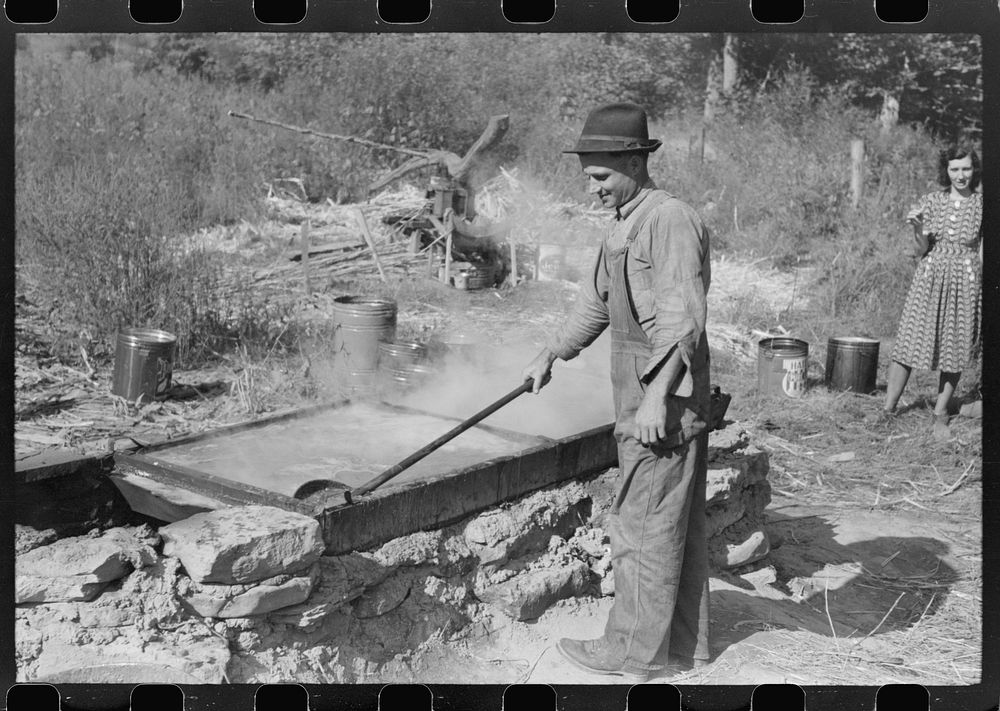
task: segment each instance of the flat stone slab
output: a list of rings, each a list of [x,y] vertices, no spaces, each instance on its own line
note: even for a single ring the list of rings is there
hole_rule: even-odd
[[[706,505],[709,506],[723,502],[731,496],[732,492],[744,489],[765,481],[769,470],[769,462],[767,454],[762,452],[755,452],[726,457],[724,466],[709,467],[706,484]]]
[[[730,569],[756,562],[766,557],[770,552],[770,542],[766,532],[751,520],[745,519],[726,529],[722,535],[714,537],[709,540],[709,553],[711,562],[719,569]]]
[[[94,599],[111,582],[124,577],[137,568],[152,564],[157,558],[155,551],[125,528],[112,528],[99,537],[81,536],[66,538],[33,549],[15,557],[15,600],[16,604],[29,603],[88,601]]]
[[[315,563],[323,553],[324,545],[319,523],[309,516],[266,506],[243,506],[202,513],[161,528],[160,533],[164,541],[164,555],[179,557],[189,577],[198,582],[232,585],[261,581],[275,576],[303,570]]]
[[[706,532],[709,538],[720,536],[729,527],[744,519],[760,522],[766,507],[771,502],[771,488],[767,478],[769,463],[766,453],[757,452],[730,456],[726,458],[725,466],[709,466],[706,485]]]
[[[55,577],[91,575],[98,581],[105,582],[121,578],[135,568],[152,562],[155,558],[155,553],[124,530],[119,528],[110,530],[100,537],[79,536],[61,539],[50,544],[33,549],[17,557],[16,562],[17,575],[31,575],[45,577]]]
[[[75,537],[60,540],[46,546],[39,547],[17,558],[15,565],[18,576],[53,577],[70,577],[89,576],[96,582],[108,582],[122,577],[132,569],[127,556],[115,542],[95,538]]]
[[[15,604],[86,601],[94,600],[111,582],[103,581],[92,575],[73,575],[56,577],[28,576],[17,575],[15,583]]]
[[[576,481],[568,485],[536,492],[509,507],[488,511],[474,518],[466,524],[464,531],[465,542],[482,564],[498,565],[529,552],[545,549],[552,535],[570,537],[580,522],[588,517],[591,501],[585,487]]]
[[[372,588],[384,581],[394,572],[396,568],[386,567],[366,554],[353,553],[340,556],[324,556],[319,559],[320,580],[312,594],[303,602],[277,610],[268,616],[271,621],[307,629],[319,624],[329,615],[362,596],[368,588]]]
[[[319,581],[319,565],[315,564],[303,575],[280,575],[248,585],[234,585],[204,584],[192,581],[183,599],[202,617],[223,618],[250,617],[267,613],[304,602],[311,594]]]
[[[226,671],[231,655],[226,642],[213,635],[205,634],[195,644],[180,648],[165,642],[142,643],[136,639],[123,637],[102,645],[90,645],[83,655],[79,645],[62,642],[47,644],[37,661],[37,671],[29,681],[46,681],[52,683],[84,683],[91,684],[108,683],[127,684],[150,683],[196,683],[221,684],[227,681]]]
[[[481,600],[490,604],[517,620],[524,620],[537,618],[557,600],[580,595],[586,590],[589,584],[589,567],[583,561],[576,561],[570,565],[551,569],[534,570],[523,572],[505,582],[477,591],[477,595]]]
[[[381,564],[387,567],[406,566],[417,566],[427,564],[437,565],[440,561],[440,552],[443,536],[441,531],[422,531],[392,540],[384,544],[374,552],[374,558]]]

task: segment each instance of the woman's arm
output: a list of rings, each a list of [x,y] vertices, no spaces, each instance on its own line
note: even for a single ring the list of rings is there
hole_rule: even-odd
[[[910,209],[906,216],[907,222],[913,226],[914,232],[914,256],[919,259],[926,255],[930,248],[930,242],[929,235],[925,233],[924,225],[925,203],[923,199],[918,204]]]
[[[924,258],[929,251],[931,246],[929,236],[925,233],[924,233],[922,224],[920,225],[914,225],[914,241],[915,239],[914,256],[918,259]]]

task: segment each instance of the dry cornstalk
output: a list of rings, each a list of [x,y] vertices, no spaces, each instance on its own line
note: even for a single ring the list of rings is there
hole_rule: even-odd
[[[904,497],[904,501],[918,508],[929,511],[933,509],[929,508],[920,504],[909,497]]]
[[[907,630],[906,637],[908,639],[916,627],[920,625],[927,613],[930,607],[936,598],[936,592],[934,592],[929,600],[917,622]]]
[[[354,273],[364,271],[370,267],[356,263],[369,252],[362,247],[356,247],[337,254],[309,258],[309,269],[311,278],[321,280],[323,276],[330,277],[341,276],[346,273]],[[254,284],[259,288],[271,287],[279,291],[284,291],[285,282],[298,272],[298,266],[293,263],[288,263],[262,273],[256,273],[252,278]],[[416,257],[407,254],[403,246],[390,244],[383,247],[379,261],[384,270],[388,267],[406,267],[417,263]]]
[[[811,457],[795,450],[779,441],[776,441],[779,439],[772,435],[768,438],[775,441],[772,443],[784,449],[795,456],[799,457],[813,463],[819,467],[824,471],[827,469],[826,465]]]
[[[897,598],[886,614],[882,618],[878,624],[864,637],[856,642],[855,645],[856,646],[866,639],[873,635],[882,625],[897,605],[900,600],[906,593],[902,592]]]
[[[962,475],[950,486],[939,495],[944,496],[949,495],[958,489],[962,484],[971,470],[975,460],[971,460]]]
[[[798,498],[794,493],[778,488],[772,485],[772,491],[789,498]]]
[[[310,238],[309,232],[310,222],[307,220],[302,223],[300,238],[301,238],[301,260],[302,266],[304,291],[307,296],[311,295],[311,289],[309,269],[309,260]]]
[[[912,503],[907,495],[898,499],[891,500],[883,502],[881,506],[892,506],[897,505],[903,503]]]
[[[360,224],[364,238],[368,246],[371,251],[372,257],[383,283],[387,280],[377,251],[364,214],[360,209],[355,209],[355,214]]]
[[[828,591],[829,581],[825,579],[824,600],[826,614],[834,640],[836,646],[839,652],[839,642],[829,610],[828,595]]]
[[[93,378],[95,371],[90,362],[85,348],[82,344],[80,347],[80,351],[83,362],[87,370],[88,377]]]
[[[898,556],[901,552],[901,550],[898,550],[888,558],[880,565],[880,569],[885,567],[887,565]]]
[[[428,215],[429,219],[437,230],[439,234],[439,238],[435,242],[443,238],[445,242],[444,283],[448,283],[450,279],[452,240],[452,232],[454,228],[451,216],[451,210],[446,212],[443,221],[438,219],[433,215]]]

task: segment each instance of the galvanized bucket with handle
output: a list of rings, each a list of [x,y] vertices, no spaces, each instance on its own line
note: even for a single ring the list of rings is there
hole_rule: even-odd
[[[119,332],[117,337],[115,363],[112,384],[112,393],[132,402],[141,398],[146,401],[165,397],[170,389],[172,376],[174,347],[176,343],[176,337],[169,332],[152,328],[126,328]]]

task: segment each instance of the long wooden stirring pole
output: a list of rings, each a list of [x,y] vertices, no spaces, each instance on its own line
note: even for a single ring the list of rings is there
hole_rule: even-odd
[[[343,491],[344,497],[347,503],[353,503],[353,497],[366,494],[385,483],[468,429],[506,405],[522,394],[529,391],[533,388],[533,380],[529,378],[516,388],[493,403],[462,422],[451,430],[407,457],[378,476],[356,488]]]

